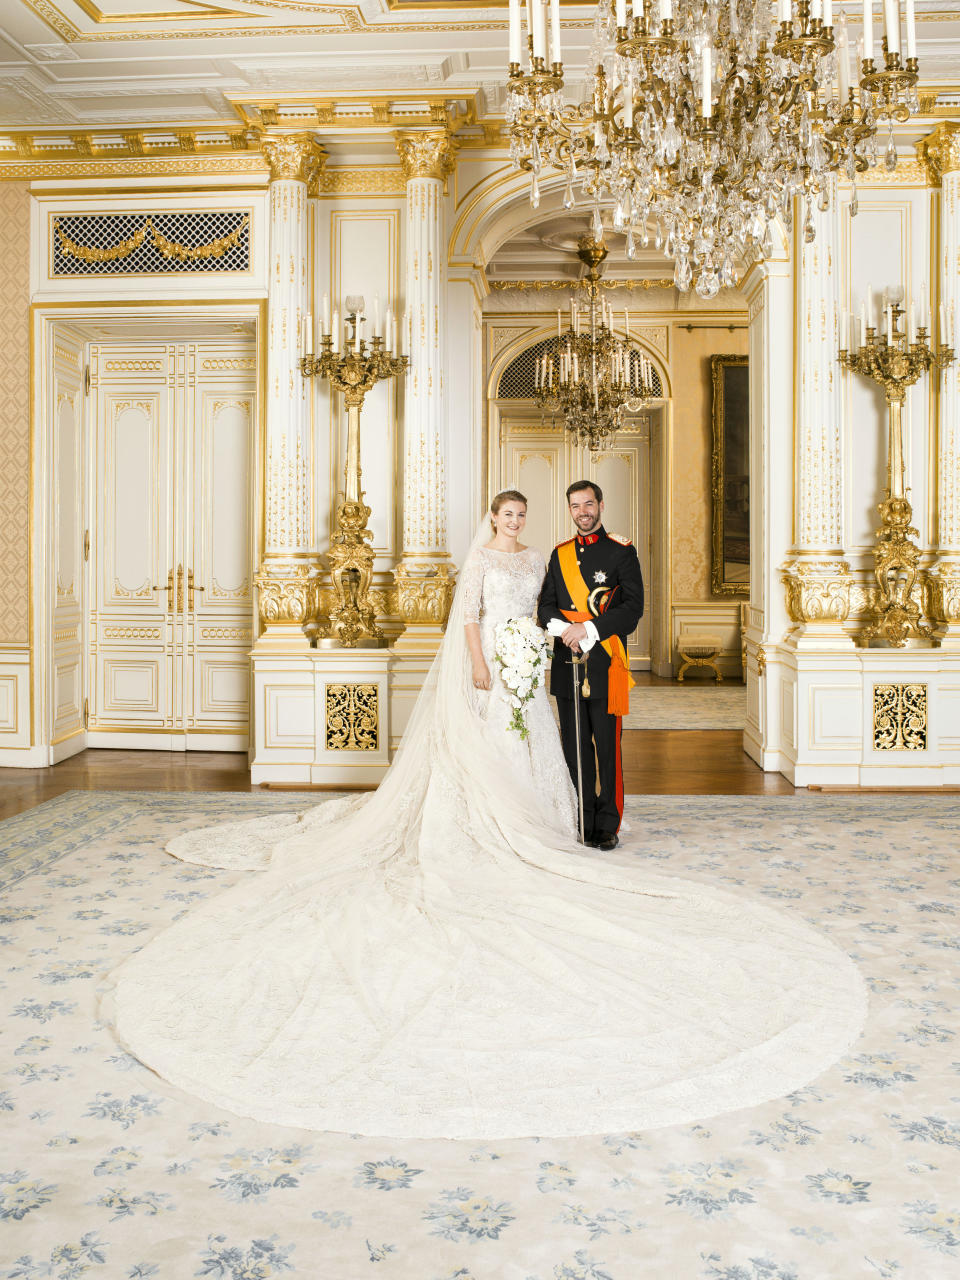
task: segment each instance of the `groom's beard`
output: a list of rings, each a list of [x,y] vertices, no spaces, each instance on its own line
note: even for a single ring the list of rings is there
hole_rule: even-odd
[[[589,525],[582,523],[580,519],[575,519],[575,523],[579,534],[586,535],[594,532],[601,525],[601,516],[599,513],[594,520]]]

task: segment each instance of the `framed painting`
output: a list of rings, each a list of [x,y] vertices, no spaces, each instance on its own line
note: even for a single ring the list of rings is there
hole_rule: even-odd
[[[749,593],[750,557],[749,393],[748,356],[718,354],[711,357],[712,373],[712,590],[714,594],[747,597]]]

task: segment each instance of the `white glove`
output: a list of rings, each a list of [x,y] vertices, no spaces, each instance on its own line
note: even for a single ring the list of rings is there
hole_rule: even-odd
[[[595,624],[588,620],[583,624],[587,633],[585,638],[580,643],[581,652],[588,652],[599,639]],[[560,637],[571,624],[571,622],[557,618],[551,618],[548,624],[546,632],[553,637]]]

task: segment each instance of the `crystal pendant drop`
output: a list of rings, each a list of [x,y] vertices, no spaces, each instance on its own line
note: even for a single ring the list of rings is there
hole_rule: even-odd
[[[568,173],[567,181],[563,198],[563,205],[564,209],[569,210],[573,208],[575,204],[575,199],[573,187],[573,170],[571,169]]]
[[[686,257],[677,260],[674,275],[674,282],[676,286],[680,291],[685,292],[689,290],[692,279],[692,272],[689,261]]]
[[[628,227],[626,243],[626,252],[628,259],[633,260],[636,256],[636,246],[633,227]]]
[[[603,238],[603,226],[599,204],[595,204],[594,208],[592,222],[592,234],[597,241]]]
[[[803,235],[805,243],[811,243],[815,241],[816,237],[816,230],[811,206],[808,201],[806,208],[806,214],[803,227]]]
[[[897,166],[897,154],[891,120],[891,127],[887,146],[884,155],[884,165],[887,172],[893,172]]]
[[[540,189],[539,180],[536,173],[533,174],[531,187],[530,200],[532,208],[537,209],[540,203]]]

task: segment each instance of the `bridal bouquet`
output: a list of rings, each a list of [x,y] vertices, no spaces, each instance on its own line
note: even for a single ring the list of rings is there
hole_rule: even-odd
[[[510,691],[513,711],[509,727],[517,731],[524,740],[528,735],[525,708],[537,689],[544,683],[548,651],[545,635],[531,616],[508,619],[498,625],[495,634],[495,656],[504,686]]]

